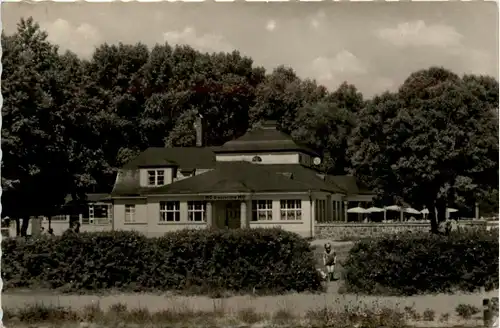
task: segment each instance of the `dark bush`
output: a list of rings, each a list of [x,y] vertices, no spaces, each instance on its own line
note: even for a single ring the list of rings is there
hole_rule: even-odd
[[[409,295],[425,293],[452,292],[460,291],[473,292],[483,287],[487,290],[492,290],[499,287],[498,267],[499,263],[498,252],[499,242],[497,233],[484,231],[455,232],[448,236],[427,235],[404,235],[388,236],[381,239],[366,239],[359,242],[350,250],[349,255],[344,264],[345,286],[348,292],[353,292],[369,294],[390,294]]]
[[[58,237],[44,237],[26,241],[18,239],[7,239],[3,241],[2,273],[4,281],[4,288],[22,287],[35,288],[41,287],[54,288],[73,291],[111,289],[136,291],[149,290],[194,290],[210,294],[217,290],[228,290],[238,292],[279,292],[288,290],[303,291],[316,291],[322,287],[316,270],[313,256],[308,243],[298,235],[278,229],[218,230],[185,230],[166,234],[162,237],[149,239],[139,233],[122,231],[95,233],[69,234]]]
[[[473,305],[467,304],[459,304],[455,309],[456,312],[458,316],[464,319],[469,319],[474,315],[478,314],[481,310],[477,307]]]

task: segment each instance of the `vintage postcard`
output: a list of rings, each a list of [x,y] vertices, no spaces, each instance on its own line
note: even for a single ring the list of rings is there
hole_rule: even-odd
[[[219,3],[212,2],[104,3],[2,2],[1,252],[1,319],[6,327],[393,327],[498,327],[499,257],[498,205],[499,201],[499,6],[494,2],[345,2]]]

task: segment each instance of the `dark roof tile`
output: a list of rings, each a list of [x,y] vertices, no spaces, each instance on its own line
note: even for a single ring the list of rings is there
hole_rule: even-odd
[[[253,192],[295,192],[313,190],[317,187],[310,183],[286,177],[270,170],[266,169],[265,165],[252,164],[247,162],[219,162],[214,170],[202,174],[194,177],[181,180],[168,185],[143,191],[149,194],[187,194],[210,193]]]
[[[217,153],[246,152],[252,152],[271,151],[275,152],[292,151],[300,151],[314,156],[318,156],[317,152],[304,145],[294,141],[291,136],[283,132],[277,130],[275,126],[265,126],[264,127],[249,131],[239,138],[227,142],[223,145],[219,147],[212,147],[213,151]]]
[[[311,168],[305,167],[299,164],[254,164],[247,162],[218,162],[214,169],[193,177],[180,180],[168,185],[156,188],[140,187],[138,170],[120,170],[115,187],[112,194],[116,196],[137,196],[151,194],[181,194],[243,192],[260,192],[303,191],[311,190],[350,194],[374,194],[364,187],[359,187],[354,176],[327,176],[323,179],[321,173]]]
[[[169,148],[151,147],[142,152],[135,158],[125,165],[122,169],[134,169],[142,167],[151,167],[176,166],[185,169],[207,169],[215,167],[215,154],[210,148],[194,147],[175,147]]]

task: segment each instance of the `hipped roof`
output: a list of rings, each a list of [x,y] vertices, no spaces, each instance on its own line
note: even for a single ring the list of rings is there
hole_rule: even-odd
[[[270,152],[299,151],[314,156],[318,156],[318,153],[306,146],[293,140],[290,135],[287,134],[278,130],[277,129],[275,121],[267,121],[262,127],[250,130],[240,137],[234,140],[229,141],[219,147],[213,147],[212,150],[216,153],[227,153],[250,152]]]
[[[137,174],[127,176],[130,178],[118,181],[112,195],[144,195],[163,194],[167,195],[184,194],[236,193],[297,192],[320,191],[335,193],[344,193],[343,189],[334,184],[328,183],[318,175],[316,171],[297,164],[272,165],[254,164],[247,162],[218,162],[213,170],[160,187],[140,187]]]

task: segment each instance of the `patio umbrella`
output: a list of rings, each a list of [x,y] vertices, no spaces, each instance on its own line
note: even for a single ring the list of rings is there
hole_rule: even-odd
[[[400,206],[396,205],[393,205],[385,207],[385,210],[392,211],[396,211],[400,212],[402,208]]]
[[[366,210],[371,213],[384,212],[384,209],[382,208],[375,207],[371,207]]]
[[[347,210],[347,213],[353,213],[362,214],[369,213],[366,209],[359,207],[353,207],[355,208],[351,208]]]
[[[384,210],[389,211],[395,211],[400,212],[400,221],[403,221],[403,208],[400,206],[396,205],[392,205],[384,208],[386,209]]]
[[[407,208],[403,210],[405,211],[404,212],[411,214],[421,214],[421,212],[413,208]]]
[[[424,208],[424,209],[420,211],[420,213],[425,215],[429,214],[429,210],[426,208]]]

